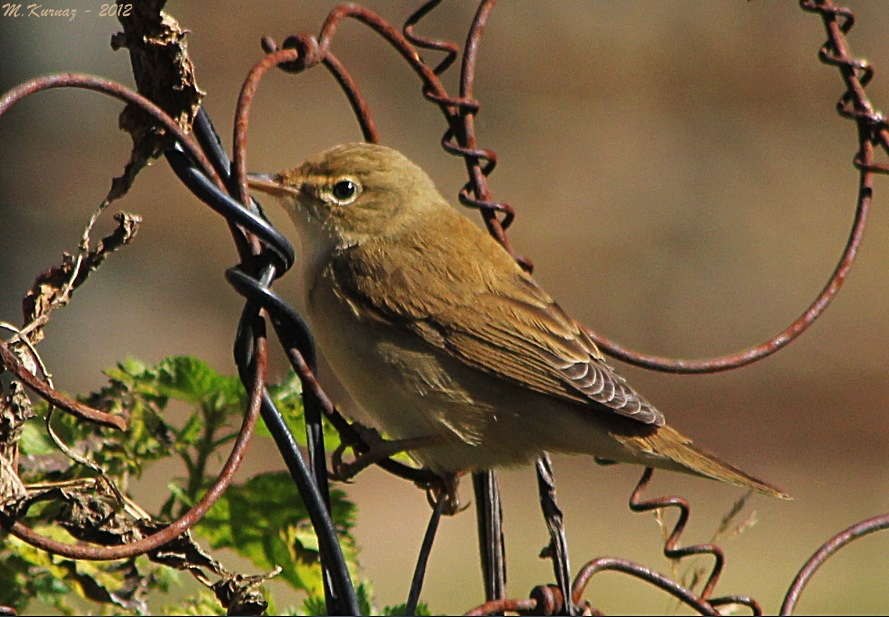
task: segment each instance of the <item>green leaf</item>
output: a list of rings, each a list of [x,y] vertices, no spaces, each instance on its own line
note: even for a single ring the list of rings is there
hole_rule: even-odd
[[[270,570],[277,566],[284,568],[280,577],[295,589],[305,591],[312,595],[323,595],[317,539],[311,527],[307,511],[289,475],[283,472],[274,472],[255,476],[243,484],[231,487],[196,527],[194,531],[209,540],[213,548],[230,548],[250,559],[259,569]],[[347,499],[342,491],[334,490],[331,495],[333,520],[340,532],[348,564],[353,571],[357,570],[355,543],[349,532],[354,524],[355,505]]]
[[[175,456],[183,461],[186,475],[180,482],[166,477],[159,482],[167,486],[171,494],[161,507],[162,515],[169,518],[191,506],[214,479],[207,471],[209,460],[224,454],[224,446],[234,438],[247,402],[246,391],[236,376],[221,376],[200,359],[173,356],[151,366],[130,357],[106,372],[110,382],[99,391],[82,398],[88,405],[126,417],[130,429],[121,432],[87,423],[65,413],[53,414],[52,429],[70,448],[92,459],[124,493],[128,479],[150,471],[152,462]],[[283,573],[274,579],[306,594],[304,610],[322,615],[325,611],[318,542],[306,510],[289,475],[280,472],[258,475],[241,484],[231,486],[204,519],[192,531],[207,540],[214,549],[229,548],[250,559],[260,570],[269,571],[280,565]],[[0,603],[22,608],[34,599],[62,614],[83,613],[86,601],[99,602],[103,612],[125,610],[138,571],[139,588],[148,598],[167,591],[179,573],[139,557],[127,572],[117,569],[121,562],[93,563],[55,559],[12,538],[0,544]],[[20,444],[22,473],[37,480],[62,480],[94,475],[93,471],[64,457],[37,418],[25,424]],[[279,383],[266,386],[298,440],[305,444],[305,422],[300,381],[292,371]],[[359,570],[356,545],[350,531],[355,524],[356,508],[339,489],[331,492],[332,515],[353,581]],[[213,595],[201,593],[165,610],[172,614],[205,614],[222,612]],[[49,501],[35,504],[28,513],[29,522],[50,521],[59,513],[60,503]],[[370,583],[364,580],[356,588],[362,614],[373,614]],[[324,422],[324,440],[328,452],[340,444],[338,434]],[[46,536],[62,535],[71,540],[58,526],[39,524]],[[256,435],[263,440],[270,434],[260,422]],[[45,417],[48,405],[34,407]]]
[[[373,594],[371,585],[368,581],[364,581],[355,586],[355,591],[360,615],[371,615],[378,614],[374,609],[372,603],[372,598]],[[303,603],[300,614],[322,616],[328,614],[326,603],[323,596],[314,596],[306,599]],[[425,613],[418,612],[418,616]],[[379,613],[382,614],[390,614],[388,613]]]
[[[291,370],[278,384],[272,384],[268,386],[269,393],[298,443],[305,446],[307,441],[306,434],[306,428],[301,383],[298,376]],[[324,445],[327,452],[332,452],[340,445],[341,441],[337,432],[327,421],[322,424]],[[258,423],[256,433],[271,438],[270,433],[264,423]]]
[[[380,614],[388,616],[405,615],[407,607],[406,603],[385,607]],[[419,602],[416,607],[414,612],[411,614],[418,616],[428,616],[432,614],[425,602]]]
[[[23,454],[35,456],[52,455],[58,453],[58,448],[50,438],[42,424],[34,421],[24,423],[21,438],[19,444]]]

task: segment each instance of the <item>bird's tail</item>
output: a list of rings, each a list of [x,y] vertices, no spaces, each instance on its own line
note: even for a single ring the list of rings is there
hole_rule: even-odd
[[[690,440],[668,426],[662,426],[644,435],[612,435],[636,453],[645,453],[647,460],[639,461],[650,466],[664,468],[710,478],[745,488],[750,488],[765,495],[785,499],[793,499],[788,494],[772,485],[752,476],[706,452],[694,446]]]

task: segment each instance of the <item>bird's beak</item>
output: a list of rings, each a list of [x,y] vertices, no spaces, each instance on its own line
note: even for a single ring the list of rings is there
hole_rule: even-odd
[[[299,192],[297,188],[283,183],[281,175],[277,174],[263,174],[247,173],[247,183],[250,189],[278,197],[289,196],[296,196]]]

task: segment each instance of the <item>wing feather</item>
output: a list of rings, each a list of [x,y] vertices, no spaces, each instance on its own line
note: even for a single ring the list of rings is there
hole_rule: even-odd
[[[379,243],[372,240],[338,251],[324,275],[337,278],[335,288],[343,289],[344,299],[355,305],[356,314],[367,315],[413,332],[428,344],[446,351],[468,365],[534,391],[600,411],[607,410],[649,424],[663,426],[665,418],[606,363],[605,358],[582,328],[549,297],[489,236],[456,212],[446,222],[453,232],[474,240],[477,249],[490,263],[477,259],[477,254],[455,255],[451,239],[428,231],[429,225],[406,233],[400,242]],[[442,284],[459,279],[460,285]],[[437,284],[428,285],[433,277]]]

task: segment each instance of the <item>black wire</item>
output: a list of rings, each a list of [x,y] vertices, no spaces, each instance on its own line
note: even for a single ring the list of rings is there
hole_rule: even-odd
[[[358,603],[338,537],[325,500],[306,464],[293,435],[267,391],[263,390],[261,414],[270,431],[302,498],[318,539],[325,581],[325,592],[328,614],[358,615],[359,611]],[[248,299],[240,320],[234,348],[235,359],[243,383],[248,384],[252,382],[253,342],[256,328],[264,328],[264,322],[259,316],[259,303]],[[272,273],[265,278],[272,278]]]
[[[241,254],[246,256],[244,264],[226,271],[226,278],[236,289],[250,300],[245,307],[235,345],[236,362],[243,380],[250,373],[244,369],[253,352],[252,326],[244,327],[257,307],[278,299],[267,287],[279,272],[288,270],[295,260],[294,250],[286,238],[265,220],[259,207],[253,213],[221,190],[194,166],[179,147],[167,152],[167,160],[176,174],[193,193],[233,225],[237,224],[257,236],[266,247],[259,256],[250,255],[245,244],[238,247]],[[330,515],[329,487],[327,482],[320,411],[317,403],[311,403],[312,396],[304,397],[307,431],[315,482],[311,480],[296,441],[268,394],[264,392],[261,413],[305,503],[319,540],[328,613],[356,614],[359,610],[353,587]],[[229,161],[207,115],[201,112],[198,139],[202,146],[208,148],[211,163],[230,186]],[[303,319],[295,317],[296,330],[302,333],[299,348],[315,362],[314,342]],[[261,282],[247,273],[246,269],[265,272]],[[257,294],[266,296],[259,303],[254,299]],[[243,234],[236,233],[235,238],[243,238]]]
[[[262,280],[253,279],[252,285],[234,286],[240,291],[248,286],[250,290],[266,289],[273,279],[287,271],[295,261],[294,249],[287,239],[266,220],[259,205],[253,200],[250,209],[244,207],[209,180],[185,154],[178,142],[173,148],[166,151],[165,157],[176,175],[197,197],[226,219],[242,260],[252,260],[255,272],[263,272]],[[265,389],[262,396],[261,414],[272,435],[305,504],[319,541],[325,585],[325,597],[329,614],[359,614],[358,603],[331,517],[326,472],[322,465],[323,498],[304,463],[296,441],[268,393]],[[252,383],[254,331],[259,330],[264,334],[264,322],[259,316],[259,303],[244,294],[248,299],[243,311],[234,345],[235,360],[242,381],[248,389]],[[202,106],[198,111],[193,128],[198,143],[230,192],[236,193],[230,168],[231,164],[209,117]],[[323,440],[318,437],[321,433],[319,405],[315,404],[316,413],[306,412],[310,445],[314,440],[313,457],[324,460]],[[314,342],[304,321],[294,317],[290,322],[296,325],[301,353],[315,361]],[[235,227],[239,226],[258,237],[265,247],[261,255],[253,257],[245,235]],[[131,66],[138,82],[143,72],[142,57],[130,50]],[[309,429],[309,414],[317,418],[317,425]],[[295,316],[295,312],[290,309],[287,314]]]
[[[443,510],[444,505],[448,499],[448,491],[442,490],[431,515],[419,554],[405,608],[405,615],[410,616],[415,614],[418,605],[429,557]]]
[[[232,224],[236,224],[258,237],[262,243],[274,252],[280,262],[276,265],[279,272],[283,273],[291,267],[295,260],[295,253],[292,246],[283,234],[276,229],[258,213],[252,212],[221,190],[194,166],[182,150],[177,147],[165,153],[169,164],[179,178],[193,194]]]
[[[299,349],[309,367],[313,372],[317,372],[317,357],[314,339],[307,323],[302,316],[270,289],[245,270],[250,269],[246,263],[242,263],[225,271],[226,280],[242,295],[258,303],[277,321],[287,320],[290,338],[287,342],[288,346],[291,344]]]
[[[220,138],[203,106],[199,110],[192,127],[193,132],[199,144],[216,171],[223,179],[233,194],[236,187],[228,185],[232,177],[230,171],[231,163],[227,154],[222,146]]]
[[[281,342],[287,347],[292,344],[298,349],[312,372],[317,373],[317,361],[314,341],[307,323],[303,318],[270,289],[238,267],[233,267],[226,272],[226,278],[241,294],[260,304],[272,317],[273,324]],[[330,494],[324,446],[321,403],[313,389],[303,387],[303,400],[310,465],[322,496],[329,510],[330,506]],[[287,315],[288,333],[286,342],[282,335],[281,315]]]

